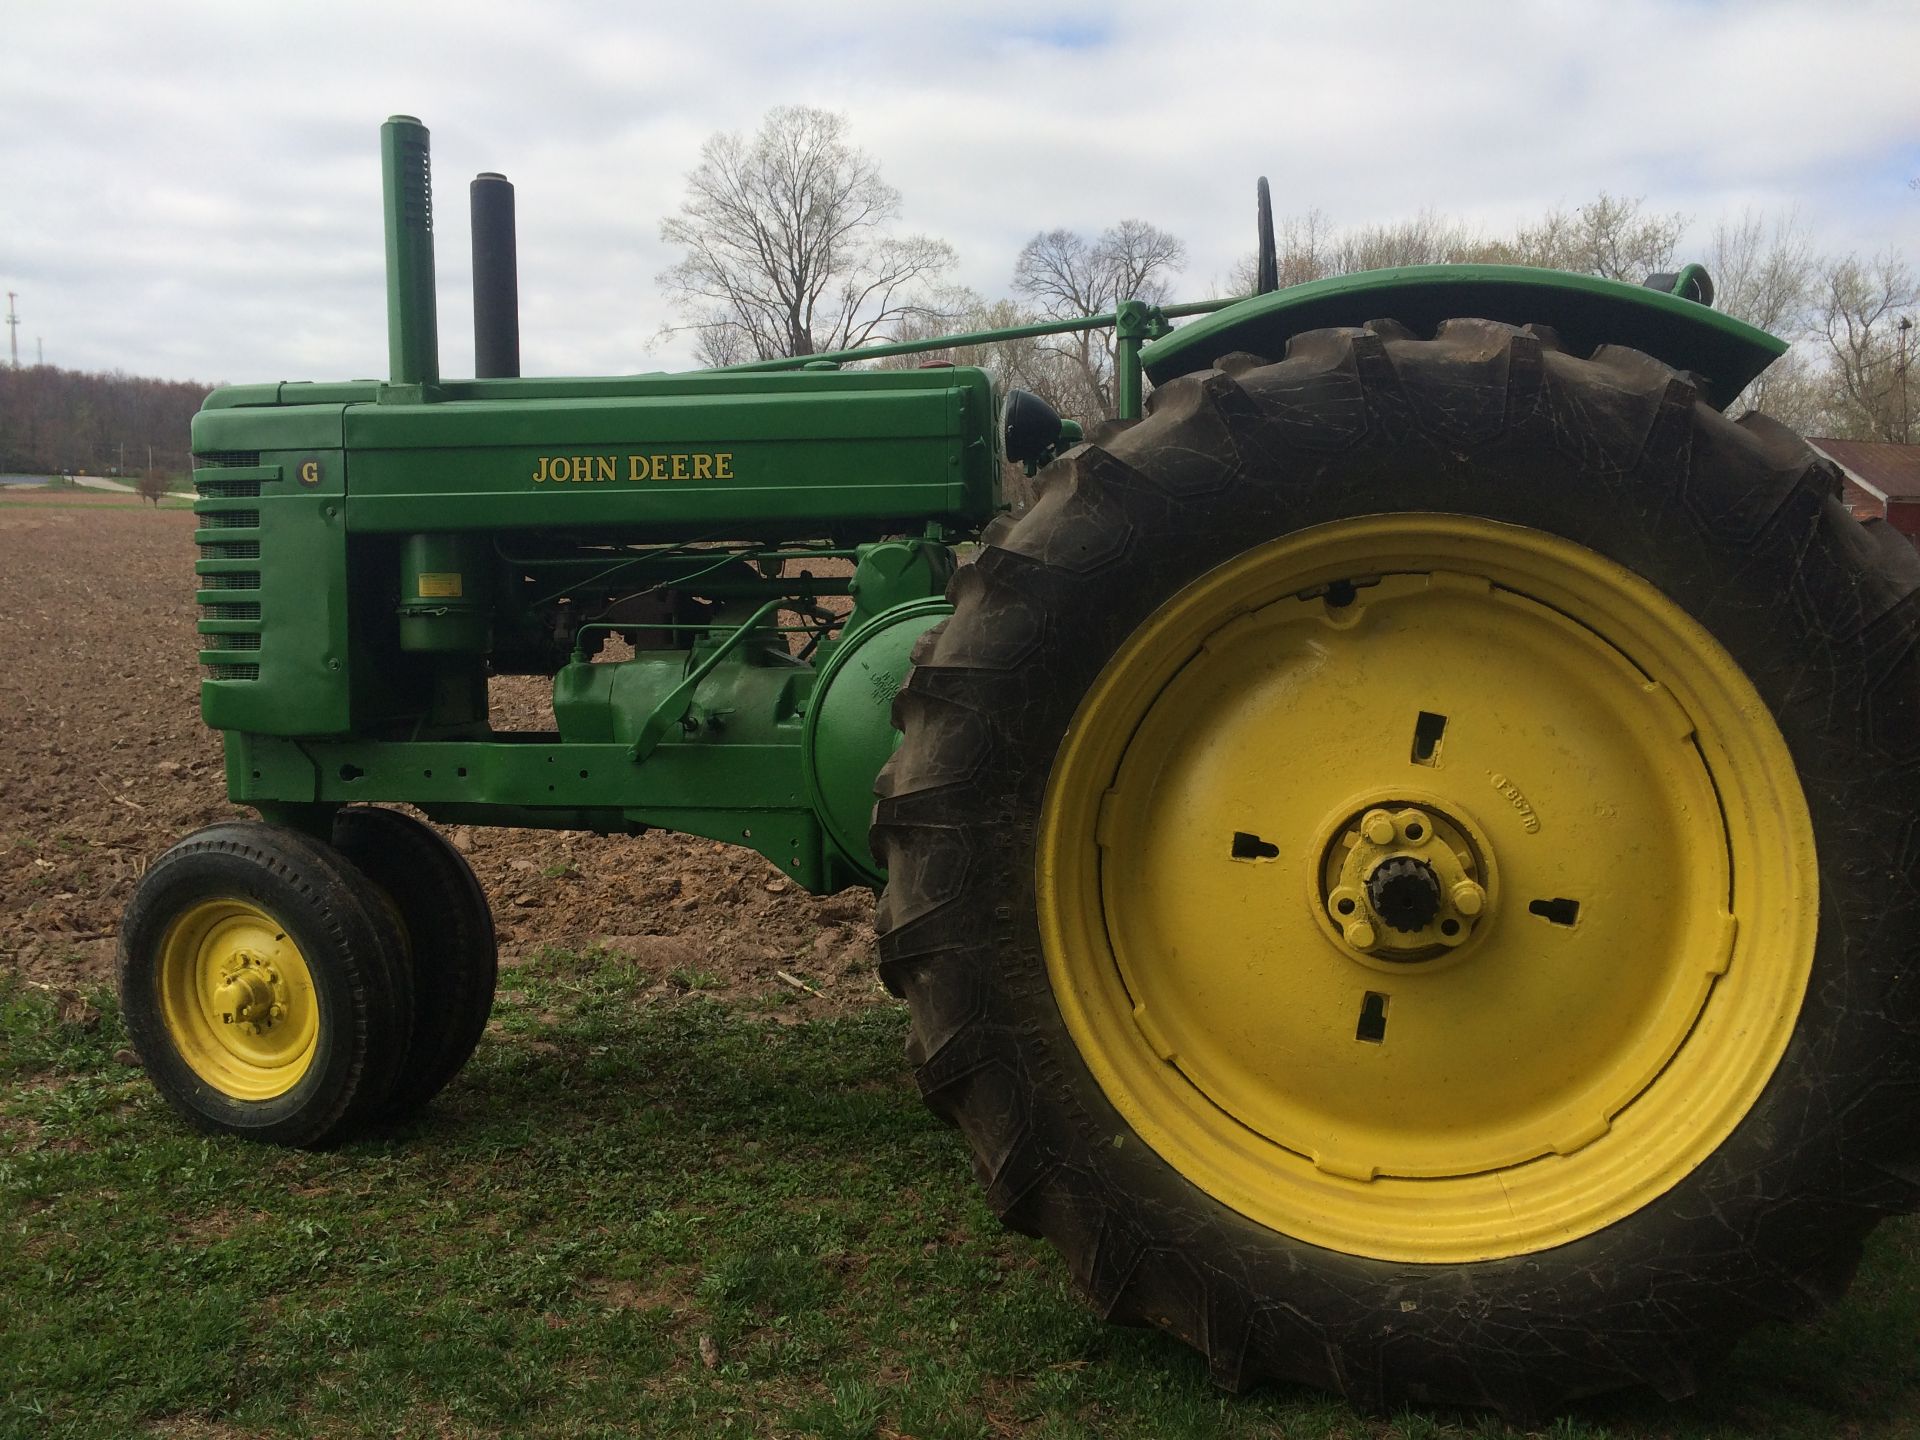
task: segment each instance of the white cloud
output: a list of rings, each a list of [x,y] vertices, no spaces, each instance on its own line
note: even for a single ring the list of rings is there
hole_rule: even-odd
[[[434,129],[443,369],[470,369],[464,182],[478,169],[503,169],[518,185],[524,350],[529,373],[622,371],[687,363],[685,346],[656,340],[670,314],[653,278],[674,259],[657,237],[707,134],[753,127],[770,105],[795,101],[839,108],[905,198],[905,223],[953,242],[965,284],[1002,294],[1020,243],[1043,226],[1095,228],[1138,214],[1186,238],[1194,294],[1251,247],[1252,178],[1267,173],[1282,211],[1321,208],[1343,225],[1383,221],[1431,207],[1495,230],[1606,189],[1691,215],[1701,244],[1714,220],[1745,208],[1798,208],[1828,250],[1914,248],[1920,104],[1906,80],[1920,56],[1920,10],[1907,3],[1708,3],[1692,0],[1494,4],[1018,4],[989,0],[959,8],[881,3],[623,5],[601,0],[548,4],[63,4],[21,0],[8,12],[8,82],[0,90],[0,285],[19,291],[24,355],[43,336],[50,362],[213,381],[379,374],[385,362],[376,127],[395,110],[419,115]]]

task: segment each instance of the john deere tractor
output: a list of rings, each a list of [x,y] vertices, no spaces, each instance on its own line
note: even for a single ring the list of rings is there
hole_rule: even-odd
[[[1091,436],[974,367],[856,369],[907,344],[694,374],[520,378],[509,184],[475,180],[477,379],[445,379],[437,362],[427,130],[403,116],[383,128],[391,380],[225,387],[194,421],[203,716],[224,735],[229,796],[263,818],[201,830],[152,863],[123,923],[119,983],[133,1040],[157,1088],[189,1121],[219,1133],[312,1147],[421,1107],[460,1070],[487,1021],[496,963],[485,895],[432,821],[630,834],[659,827],[747,846],[807,890],[876,889],[880,976],[911,1010],[908,1056],[926,1103],[959,1128],[994,1212],[1051,1244],[1102,1315],[1159,1326],[1198,1348],[1223,1386],[1282,1377],[1383,1406],[1414,1400],[1533,1410],[1627,1383],[1684,1395],[1702,1365],[1762,1318],[1804,1314],[1846,1286],[1869,1228],[1920,1197],[1920,560],[1888,526],[1851,519],[1831,469],[1777,422],[1722,412],[1785,345],[1716,311],[1698,266],[1639,285],[1494,265],[1381,270],[1276,290],[1264,203],[1260,294],[927,342],[923,347],[1113,326],[1122,418]],[[551,676],[553,729],[503,732],[489,724],[489,676]],[[1044,466],[1032,509],[1007,513],[1002,462]]]

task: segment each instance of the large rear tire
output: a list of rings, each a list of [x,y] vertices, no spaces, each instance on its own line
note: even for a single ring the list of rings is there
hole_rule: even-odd
[[[1562,354],[1550,332],[1457,320],[1425,340],[1387,323],[1300,336],[1278,365],[1241,355],[1157,391],[1147,420],[1057,465],[1036,507],[955,579],[953,618],[924,639],[894,713],[905,740],[881,777],[874,845],[891,878],[878,918],[883,976],[911,1005],[910,1053],[927,1103],[962,1128],[995,1211],[1054,1244],[1103,1314],[1164,1328],[1202,1350],[1221,1384],[1290,1378],[1379,1407],[1415,1400],[1533,1411],[1630,1383],[1686,1394],[1700,1365],[1763,1317],[1799,1314],[1844,1289],[1871,1225],[1920,1201],[1920,991],[1906,973],[1920,935],[1920,560],[1888,526],[1855,524],[1811,452],[1770,420],[1727,421],[1669,369],[1633,351]]]

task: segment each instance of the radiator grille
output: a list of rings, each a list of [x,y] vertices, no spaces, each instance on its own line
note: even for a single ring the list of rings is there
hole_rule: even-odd
[[[197,468],[250,468],[259,466],[261,461],[261,451],[217,451],[196,453],[194,457]]]
[[[259,569],[228,569],[232,562],[259,561],[261,554],[262,509],[258,501],[262,486],[258,478],[219,479],[205,476],[206,469],[257,466],[260,458],[256,452],[218,452],[196,456],[201,472],[196,478],[198,497],[195,504],[200,569],[215,571],[196,575],[197,588],[203,592],[259,592],[263,586]],[[255,595],[228,601],[203,603],[200,610],[201,658],[205,678],[215,681],[250,682],[260,679],[259,653],[262,649],[262,605]]]

